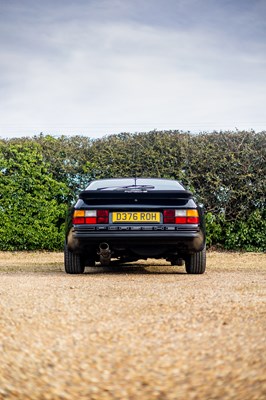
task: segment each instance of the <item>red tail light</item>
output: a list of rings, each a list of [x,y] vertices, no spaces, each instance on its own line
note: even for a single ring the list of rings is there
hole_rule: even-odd
[[[168,210],[164,210],[163,213],[163,220],[165,224],[175,224],[175,210],[170,209]]]
[[[187,223],[192,224],[198,224],[199,222],[199,217],[187,217]]]
[[[107,210],[97,210],[97,223],[102,224],[108,224],[109,220],[109,211]]]
[[[85,218],[81,217],[74,217],[72,220],[72,222],[74,225],[79,224],[84,224],[85,222]]]
[[[176,217],[175,219],[175,223],[178,224],[184,224],[188,223],[188,219],[185,217]]]
[[[199,224],[199,215],[197,209],[184,210],[180,209],[168,209],[163,211],[163,220],[164,224]]]
[[[108,224],[109,220],[109,211],[107,210],[75,210],[73,215],[72,222],[74,225],[81,224]]]

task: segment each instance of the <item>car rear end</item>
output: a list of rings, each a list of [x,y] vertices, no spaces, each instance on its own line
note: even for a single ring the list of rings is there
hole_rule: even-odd
[[[150,257],[155,258],[165,258],[173,264],[203,250],[205,245],[205,233],[203,213],[201,208],[197,206],[190,192],[186,191],[178,182],[174,181],[150,179],[142,180],[138,179],[138,184],[125,185],[129,180],[118,180],[120,185],[112,185],[113,180],[108,180],[109,186],[100,186],[106,184],[106,180],[97,182],[98,185],[90,185],[85,191],[81,192],[78,201],[70,214],[66,239],[68,251],[83,257],[84,263],[88,260],[92,262],[99,261],[106,264],[113,258],[124,260],[133,260]],[[108,254],[108,260],[102,257],[102,253]]]

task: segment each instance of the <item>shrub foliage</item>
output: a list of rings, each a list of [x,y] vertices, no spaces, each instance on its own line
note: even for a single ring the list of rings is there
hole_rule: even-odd
[[[33,138],[26,138],[3,140],[0,144],[0,183],[1,249],[59,249],[63,242],[63,217],[69,203],[74,200],[79,190],[85,187],[91,179],[138,176],[145,177],[160,177],[177,179],[193,192],[199,201],[205,205],[208,238],[207,242],[208,246],[220,246],[227,249],[241,249],[251,251],[266,251],[266,218],[265,203],[266,181],[266,132],[256,133],[252,131],[216,132],[193,135],[188,132],[170,131],[153,131],[148,133],[123,133],[94,140],[83,136],[57,137],[40,135]]]
[[[1,143],[0,150],[0,220],[1,250],[15,250],[58,249],[62,244],[62,236],[64,231],[65,201],[68,190],[66,184],[61,182],[57,182],[48,171],[42,156],[41,147],[36,143],[30,142],[26,144]]]

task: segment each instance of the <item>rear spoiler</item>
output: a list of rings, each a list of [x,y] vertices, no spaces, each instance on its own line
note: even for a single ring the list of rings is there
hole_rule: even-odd
[[[147,199],[152,200],[152,199],[157,200],[164,200],[168,199],[175,200],[175,199],[180,200],[187,200],[192,198],[192,192],[185,190],[177,190],[161,191],[157,190],[143,191],[120,191],[106,190],[102,191],[90,190],[86,190],[79,193],[79,198],[86,202],[87,199],[91,202],[99,200],[103,200],[107,202],[110,200],[112,201],[117,200],[135,199],[139,200],[143,200]]]

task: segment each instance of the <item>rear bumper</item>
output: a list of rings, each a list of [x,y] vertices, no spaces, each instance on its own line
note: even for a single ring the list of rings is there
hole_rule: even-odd
[[[111,246],[118,246],[128,248],[136,246],[163,246],[174,247],[184,252],[197,252],[203,249],[205,242],[205,236],[201,228],[197,225],[186,226],[188,225],[172,226],[157,225],[151,226],[114,226],[108,225],[106,226],[76,226],[72,227],[67,236],[67,244],[71,251],[78,252],[86,251],[88,247],[98,247],[101,242],[106,242]]]

